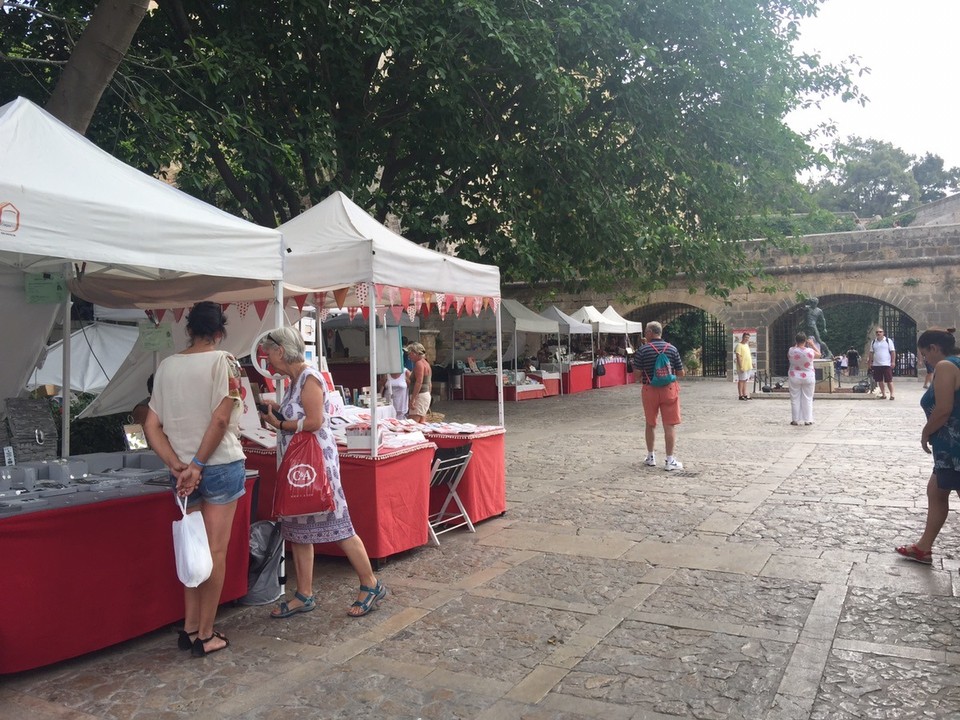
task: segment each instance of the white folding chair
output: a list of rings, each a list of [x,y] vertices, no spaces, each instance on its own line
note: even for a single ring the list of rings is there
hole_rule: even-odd
[[[430,515],[427,520],[430,545],[440,546],[438,535],[466,526],[469,532],[476,531],[456,491],[472,455],[471,443],[452,448],[440,448],[436,450],[431,470],[430,487],[447,487],[447,494],[439,511]],[[448,510],[452,501],[459,512]]]

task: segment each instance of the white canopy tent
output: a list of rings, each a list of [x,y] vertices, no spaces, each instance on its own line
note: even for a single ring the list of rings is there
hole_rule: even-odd
[[[589,335],[591,344],[591,361],[593,361],[594,352],[593,337],[593,330],[591,324],[576,319],[559,310],[556,306],[551,306],[540,314],[549,319],[554,319],[558,322],[561,332],[567,334],[568,340],[567,352],[568,356],[571,354],[571,335]]]
[[[0,108],[0,301],[9,320],[7,337],[12,339],[0,370],[0,399],[18,395],[26,383],[45,344],[59,308],[65,326],[69,326],[70,302],[66,292],[62,303],[29,303],[25,289],[28,276],[62,276],[72,292],[89,300],[100,282],[149,285],[154,297],[184,296],[180,286],[189,285],[195,292],[189,301],[204,299],[220,286],[257,286],[261,292],[277,289],[284,273],[280,232],[259,227],[215,208],[121,162],[26,99],[20,98]],[[131,296],[101,290],[100,305],[132,306]],[[69,413],[64,413],[62,452],[69,455]],[[63,377],[69,377],[70,357],[68,342],[63,353]],[[166,299],[159,306],[171,306]]]
[[[610,305],[601,313],[601,314],[608,319],[616,323],[623,323],[627,333],[642,333],[644,328],[643,323],[629,320],[623,317]]]
[[[592,305],[587,305],[569,315],[580,322],[591,324],[594,333],[615,334],[626,334],[626,320],[616,321],[612,320],[601,313]]]
[[[70,389],[76,392],[99,393],[105,388],[136,344],[139,335],[137,327],[129,325],[120,325],[94,322],[76,331],[70,336]],[[43,385],[63,386],[63,340],[47,346],[45,359],[41,367],[32,374],[27,385],[27,390]]]
[[[316,206],[281,226],[286,250],[286,267],[284,282],[289,291],[320,293],[349,286],[349,291],[343,302],[350,306],[367,308],[370,333],[370,387],[377,387],[375,319],[378,311],[377,285],[436,295],[443,294],[489,298],[496,307],[500,301],[500,276],[498,267],[479,264],[443,254],[415,244],[390,230],[370,216],[341,192],[336,192]],[[502,383],[498,382],[499,420],[503,425]],[[371,424],[377,425],[376,404],[371,404]],[[371,433],[371,453],[376,456],[376,433]],[[370,289],[364,299],[357,294],[357,286]],[[498,331],[498,358],[501,351]],[[496,318],[499,327],[500,315],[497,311]]]
[[[513,360],[515,369],[518,364],[519,342],[520,336],[526,333],[547,334],[559,335],[559,325],[557,321],[545,318],[522,305],[519,301],[504,298],[501,302],[501,318],[499,332],[512,332],[513,338],[512,344],[505,355],[499,357],[499,362],[505,359]],[[454,320],[454,334],[459,330],[471,331],[490,329],[494,324],[494,316],[487,314],[482,314],[476,317],[461,317]],[[453,348],[456,345],[454,336]]]

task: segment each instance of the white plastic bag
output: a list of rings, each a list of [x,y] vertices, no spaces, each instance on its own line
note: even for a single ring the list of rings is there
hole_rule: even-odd
[[[198,512],[186,513],[186,498],[177,497],[177,503],[183,514],[183,518],[172,523],[174,549],[178,578],[187,587],[196,587],[211,576],[213,564],[202,514]]]

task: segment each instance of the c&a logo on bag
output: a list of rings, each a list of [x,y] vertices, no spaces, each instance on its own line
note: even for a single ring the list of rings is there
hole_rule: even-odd
[[[287,474],[287,481],[291,486],[300,488],[309,486],[315,482],[317,474],[315,469],[310,464],[298,464],[290,467]]]

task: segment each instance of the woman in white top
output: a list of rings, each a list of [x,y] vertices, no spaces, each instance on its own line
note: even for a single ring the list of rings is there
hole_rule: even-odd
[[[801,332],[795,336],[795,345],[788,350],[789,369],[788,384],[791,400],[791,425],[813,425],[813,400],[816,380],[813,360],[822,356],[811,338]]]
[[[219,303],[199,302],[191,309],[186,323],[191,345],[183,352],[166,358],[157,370],[144,429],[150,445],[167,466],[175,479],[177,495],[187,498],[189,511],[199,510],[203,516],[213,562],[212,576],[195,588],[184,588],[185,617],[178,641],[179,648],[199,657],[227,648],[228,639],[213,629],[225,576],[226,556],[238,498],[244,494],[245,473],[244,456],[238,434],[242,405],[240,389],[241,368],[234,357],[216,347],[225,335],[226,320]]]

